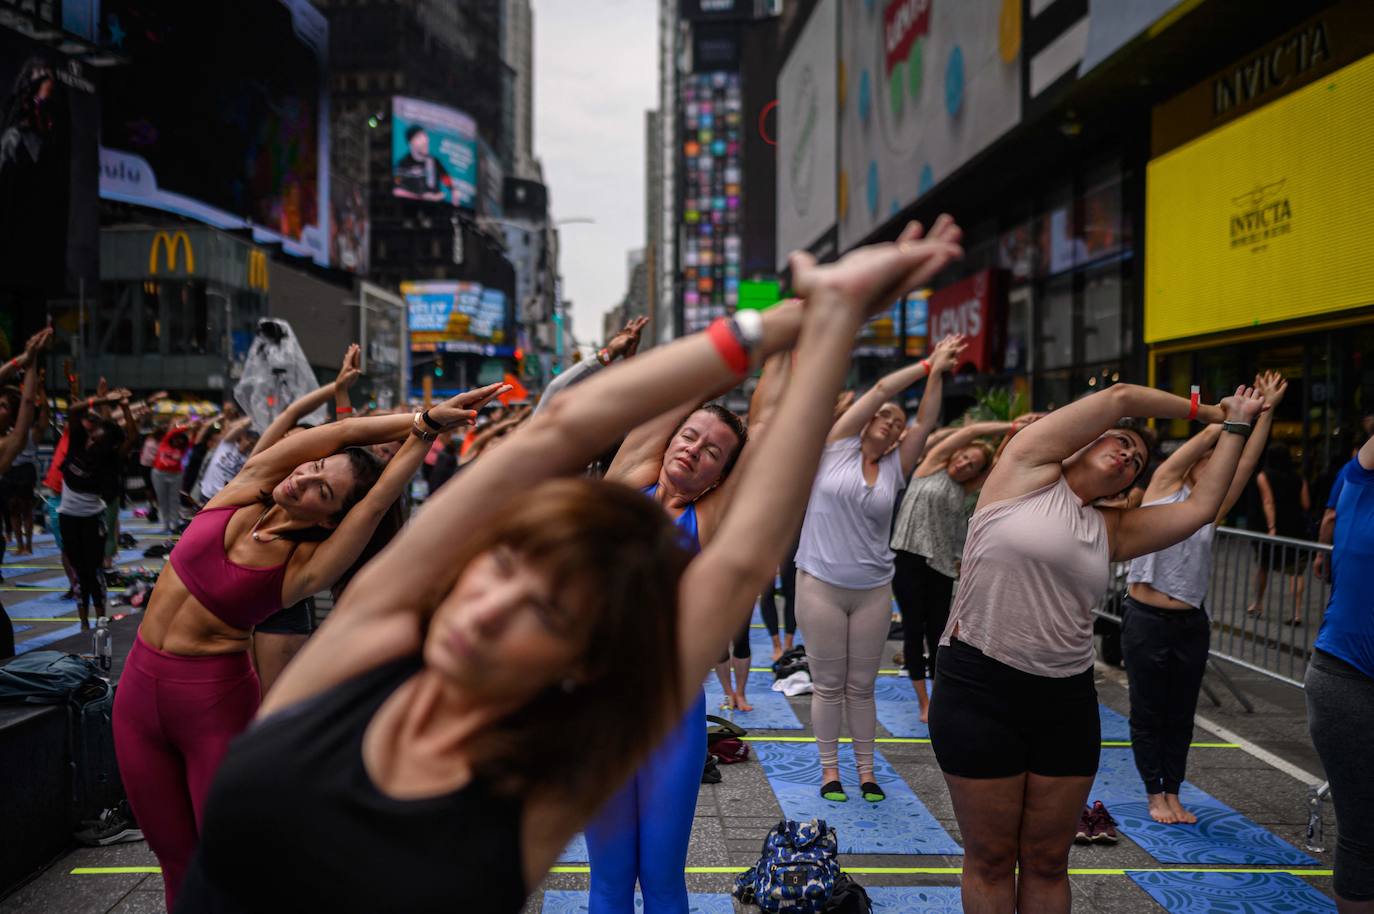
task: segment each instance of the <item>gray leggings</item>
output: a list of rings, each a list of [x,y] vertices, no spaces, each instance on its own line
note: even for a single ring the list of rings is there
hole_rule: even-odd
[[[1370,773],[1370,760],[1374,758],[1374,679],[1339,659],[1317,649],[1309,663],[1305,683],[1310,733],[1328,778],[1337,822],[1334,887],[1338,896],[1349,901],[1374,901],[1374,779]]]
[[[163,526],[175,532],[180,520],[180,493],[182,474],[153,469],[151,473],[151,481],[155,493]]]
[[[802,631],[813,688],[811,715],[822,767],[831,768],[838,766],[838,743],[842,716],[847,719],[857,765],[866,770],[872,769],[876,728],[874,684],[891,621],[891,589],[889,584],[861,591],[833,586],[799,570],[796,583],[797,620]]]

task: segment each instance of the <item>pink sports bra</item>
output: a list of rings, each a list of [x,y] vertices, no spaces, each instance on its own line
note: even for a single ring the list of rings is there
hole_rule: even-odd
[[[190,593],[223,622],[239,630],[249,630],[281,609],[285,564],[264,568],[241,566],[229,560],[224,544],[225,529],[240,506],[202,510],[194,517],[170,555],[171,564]]]

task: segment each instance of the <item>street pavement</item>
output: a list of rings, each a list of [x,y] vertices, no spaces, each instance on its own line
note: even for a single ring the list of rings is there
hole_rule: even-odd
[[[1309,783],[1321,780],[1321,767],[1308,739],[1302,690],[1228,664],[1226,669],[1255,708],[1251,714],[1215,681],[1220,707],[1202,698],[1195,743],[1222,743],[1223,747],[1195,747],[1190,754],[1189,782],[1260,828],[1236,835],[1224,852],[1246,858],[1250,841],[1257,853],[1300,859],[1306,843]],[[1125,829],[1118,845],[1074,846],[1070,860],[1074,910],[1083,914],[1141,914],[1165,911],[1192,914],[1234,902],[1240,911],[1332,912],[1330,874],[1336,827],[1328,804],[1324,815],[1325,847],[1308,863],[1163,863]],[[786,785],[771,783],[759,759],[721,767],[723,783],[701,787],[689,853],[687,882],[698,914],[750,910],[727,898],[734,875],[756,861],[764,834],[784,815],[778,796]],[[108,848],[73,848],[0,903],[0,914],[138,914],[163,911],[162,883],[153,854],[142,841]],[[841,862],[863,886],[874,890],[877,911],[957,912],[958,854],[863,853],[842,855]],[[880,742],[878,749],[930,817],[956,842],[961,838],[946,790],[928,741]],[[557,868],[531,895],[524,912],[555,914],[585,910],[586,864],[577,860]],[[735,716],[759,741],[750,746],[774,757],[785,750],[808,764],[815,744],[770,742],[767,737],[809,737],[809,696],[785,700],[805,730],[770,730],[751,726],[748,713]],[[887,847],[909,841],[919,826],[892,814],[896,806],[874,812],[871,834],[841,829],[841,843],[855,836]],[[1129,711],[1123,671],[1098,664],[1097,682],[1102,704],[1125,716]],[[24,603],[39,597],[10,590],[0,594],[12,617],[25,618]],[[61,575],[50,570],[6,570],[6,586]],[[16,637],[19,645],[71,623],[33,623]],[[1216,857],[1203,834],[1182,842],[1195,859]],[[55,641],[52,648],[78,650],[90,643],[80,634]],[[115,632],[125,653],[136,616],[119,623]],[[890,671],[880,697],[906,684]],[[901,645],[889,641],[882,669],[893,671],[892,652]],[[462,888],[455,885],[455,911],[462,910]],[[7,565],[40,563],[8,556]],[[755,657],[755,667],[768,666],[767,654]],[[23,823],[11,823],[11,835],[22,835]],[[889,803],[905,802],[889,787]],[[880,740],[894,735],[880,724]],[[406,887],[396,885],[398,903]],[[763,633],[756,630],[756,654]]]

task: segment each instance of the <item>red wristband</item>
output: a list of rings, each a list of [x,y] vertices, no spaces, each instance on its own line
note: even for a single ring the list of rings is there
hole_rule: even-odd
[[[340,406],[336,408],[336,415],[344,415],[353,413],[354,411],[353,407],[349,406]]]
[[[920,365],[924,366],[928,376],[932,373],[932,368],[929,358],[921,359]]]
[[[709,325],[706,333],[728,368],[737,375],[747,374],[749,367],[749,354],[729,326],[725,318],[718,318]]]
[[[1200,402],[1200,389],[1198,385],[1192,385],[1190,395],[1190,410],[1187,420],[1192,421],[1196,419],[1199,412]]]

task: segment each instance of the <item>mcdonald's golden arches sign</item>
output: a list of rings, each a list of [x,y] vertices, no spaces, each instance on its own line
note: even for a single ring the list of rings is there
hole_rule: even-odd
[[[247,284],[248,288],[266,292],[269,287],[267,260],[265,252],[258,250],[250,250],[248,258],[248,277]]]
[[[168,273],[179,272],[179,253],[184,245],[185,255],[185,273],[192,276],[195,272],[194,252],[187,232],[178,230],[174,232],[159,231],[155,234],[150,248],[148,266],[148,275],[154,276],[159,274],[159,250],[163,253],[163,263]]]

